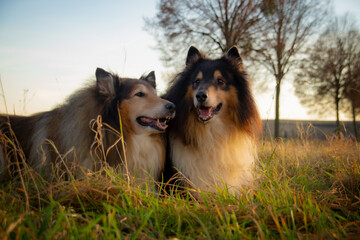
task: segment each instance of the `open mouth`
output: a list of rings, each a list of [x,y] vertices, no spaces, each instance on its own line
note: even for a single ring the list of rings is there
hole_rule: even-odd
[[[199,108],[198,109],[199,119],[204,122],[208,121],[214,117],[212,116],[214,116],[219,112],[222,107],[222,102],[215,107],[210,107],[202,106]]]
[[[141,116],[136,119],[139,124],[146,127],[150,127],[159,131],[165,131],[168,126],[167,123],[167,121],[171,120],[171,118],[172,117],[168,116],[164,118],[155,119],[143,116]]]

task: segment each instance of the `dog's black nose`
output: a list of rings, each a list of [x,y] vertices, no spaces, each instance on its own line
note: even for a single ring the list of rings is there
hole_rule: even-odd
[[[197,101],[202,103],[206,101],[207,97],[207,93],[203,91],[198,91],[196,95]]]
[[[170,113],[174,113],[175,111],[175,104],[174,104],[170,102],[166,104],[165,107]]]

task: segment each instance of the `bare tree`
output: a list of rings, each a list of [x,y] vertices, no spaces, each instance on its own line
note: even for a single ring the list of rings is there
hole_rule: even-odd
[[[242,49],[244,53],[251,48],[254,32],[258,31],[261,12],[259,6],[261,0],[164,0],[160,0],[155,18],[151,19],[145,19],[145,29],[151,33],[157,41],[157,47],[161,53],[161,60],[169,67],[176,67],[183,65],[183,59],[178,56],[186,56],[183,54],[191,45],[195,45],[209,55],[224,53],[234,45],[238,45]]]
[[[320,0],[263,0],[261,6],[263,17],[263,30],[260,35],[256,38],[258,40],[254,46],[256,54],[254,57],[258,61],[275,77],[276,83],[275,112],[275,128],[274,137],[279,138],[280,98],[280,94],[281,84],[285,76],[294,65],[295,57],[303,47],[307,41],[315,32],[322,23],[327,13],[327,8],[328,1]]]
[[[350,82],[347,85],[344,97],[348,100],[350,104],[350,108],[347,110],[351,112],[351,114],[353,123],[354,133],[356,139],[360,139],[360,137],[357,123],[356,116],[360,116],[360,76],[357,76],[359,77],[355,78]]]
[[[312,47],[308,49],[309,58],[304,58],[302,62],[301,69],[298,73],[294,83],[296,88],[295,92],[303,104],[313,111],[321,115],[335,112],[337,125],[337,134],[340,130],[340,122],[339,118],[340,106],[340,101],[344,98],[346,90],[350,82],[350,71],[351,61],[355,60],[355,56],[353,50],[354,44],[357,40],[353,39],[353,25],[346,16],[342,18],[337,18],[329,24],[327,28]],[[352,75],[356,73],[353,71]]]
[[[344,92],[344,97],[349,103],[349,107],[345,108],[345,112],[351,114],[352,118],[355,137],[356,139],[360,139],[356,118],[356,116],[360,115],[360,35],[358,31],[353,31],[349,33],[350,37],[350,41],[349,45],[348,50],[350,54],[348,55],[347,68],[346,84]]]

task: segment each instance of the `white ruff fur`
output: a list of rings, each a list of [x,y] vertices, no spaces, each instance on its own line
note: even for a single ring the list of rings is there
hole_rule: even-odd
[[[183,144],[182,140],[170,134],[171,154],[173,163],[184,176],[191,180],[190,187],[212,192],[216,192],[218,188],[221,189],[226,185],[230,193],[237,193],[245,186],[250,185],[254,177],[252,172],[256,156],[256,152],[254,140],[244,132],[234,127],[230,127],[224,124],[219,117],[216,117],[204,126],[201,126],[203,130],[198,132],[196,139],[198,147]],[[198,124],[204,124],[199,122]]]
[[[162,136],[158,135],[139,134],[137,135],[132,135],[127,139],[126,144],[126,159],[129,172],[133,174],[137,177],[141,179],[149,179],[156,180],[162,170],[162,166],[164,166],[165,158],[165,151]]]

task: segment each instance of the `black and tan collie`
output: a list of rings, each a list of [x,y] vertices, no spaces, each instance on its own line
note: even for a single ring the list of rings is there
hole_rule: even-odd
[[[222,189],[226,186],[234,194],[244,187],[252,184],[253,178],[253,169],[256,157],[256,137],[261,131],[261,123],[255,102],[252,95],[247,74],[243,69],[242,61],[237,47],[232,47],[223,57],[216,59],[209,59],[196,48],[192,46],[188,52],[185,69],[172,81],[164,98],[174,103],[177,109],[176,117],[169,123],[169,146],[170,166],[179,171],[178,176],[191,187],[212,192],[216,192],[218,188]]]
[[[165,163],[165,138],[163,133],[167,127],[166,121],[174,117],[175,111],[174,104],[157,96],[155,88],[155,76],[153,72],[139,79],[122,78],[99,68],[96,71],[96,80],[89,85],[69,97],[66,103],[50,111],[36,114],[28,117],[18,116],[0,116],[2,143],[0,147],[0,181],[8,180],[11,173],[11,164],[15,158],[12,146],[4,137],[16,139],[20,145],[30,166],[46,177],[52,177],[59,163],[65,163],[66,168],[75,164],[77,169],[90,170],[98,170],[104,161],[111,166],[126,168],[126,172],[140,178],[150,177],[157,179],[162,170]],[[99,149],[103,150],[100,154]]]

